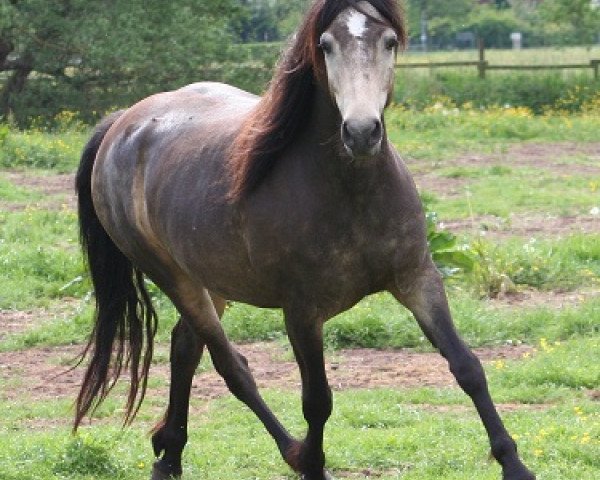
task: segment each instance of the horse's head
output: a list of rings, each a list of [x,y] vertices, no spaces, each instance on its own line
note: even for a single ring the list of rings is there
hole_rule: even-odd
[[[398,32],[373,6],[370,2],[360,1],[353,7],[349,7],[342,11],[321,35],[319,45],[323,53],[326,79],[330,93],[337,105],[342,119],[341,130],[341,137],[346,150],[354,158],[371,157],[378,154],[381,148],[384,133],[383,124],[383,111],[391,99],[394,80],[394,66],[399,45],[403,42],[403,32]]]

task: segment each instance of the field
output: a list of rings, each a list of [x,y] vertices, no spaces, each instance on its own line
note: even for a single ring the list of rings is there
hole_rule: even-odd
[[[588,63],[593,59],[600,59],[600,45],[585,47],[570,47],[528,48],[517,51],[509,49],[486,49],[485,58],[492,64],[542,65],[549,64],[565,64]],[[400,59],[400,63],[407,62],[478,61],[478,50],[457,50],[448,52],[443,51],[427,52],[410,51],[405,53]]]
[[[475,260],[473,271],[457,273],[446,280],[456,325],[484,362],[493,394],[526,462],[542,480],[592,480],[600,477],[600,135],[600,112],[535,116],[523,108],[462,109],[441,101],[418,113],[394,106],[386,116],[390,137],[403,155],[430,210],[437,212],[440,227],[453,232]],[[154,360],[148,396],[134,426],[121,430],[125,380],[76,437],[71,434],[72,407],[83,368],[69,370],[90,329],[92,295],[78,249],[72,177],[87,130],[73,123],[58,132],[0,130],[0,412],[0,480],[93,479],[147,479],[153,459],[147,433],[164,412],[168,393],[168,336],[177,314],[160,292],[152,291],[161,319],[158,350]],[[334,412],[326,429],[326,461],[336,477],[418,480],[500,479],[500,468],[489,460],[487,438],[474,410],[407,313],[387,295],[374,295],[326,326],[327,369],[334,392]],[[251,413],[229,395],[206,357],[194,380],[189,444],[184,455],[185,478],[238,479],[295,479],[283,464],[266,432]],[[303,433],[298,375],[278,311],[263,311],[242,305],[230,305],[223,324],[244,353],[269,404],[296,435]]]

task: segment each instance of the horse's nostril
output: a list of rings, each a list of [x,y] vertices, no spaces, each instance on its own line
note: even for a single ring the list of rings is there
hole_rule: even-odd
[[[373,129],[370,136],[369,143],[372,147],[376,144],[381,140],[382,136],[382,122],[378,119],[377,118],[374,122]]]
[[[345,144],[350,148],[354,148],[353,147],[355,143],[354,137],[354,133],[348,121],[344,121],[342,125],[342,139]]]

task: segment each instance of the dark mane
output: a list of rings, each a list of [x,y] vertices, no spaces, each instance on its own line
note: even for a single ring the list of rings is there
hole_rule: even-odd
[[[359,6],[360,0],[316,0],[309,10],[286,52],[282,56],[266,93],[244,124],[232,146],[229,158],[229,167],[232,177],[232,185],[229,198],[239,199],[255,190],[274,167],[279,154],[291,143],[309,115],[313,103],[316,84],[324,81],[324,60],[318,44],[322,34],[342,11],[349,7],[361,10]],[[375,8],[397,33],[403,47],[406,41],[406,33],[402,11],[396,0],[365,0]]]

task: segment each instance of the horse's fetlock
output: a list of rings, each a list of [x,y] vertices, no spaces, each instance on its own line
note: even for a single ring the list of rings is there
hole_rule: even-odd
[[[187,431],[184,427],[178,428],[170,428],[165,425],[152,436],[152,442],[155,454],[158,457],[162,451],[179,452],[183,451],[188,439]]]

